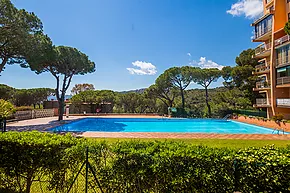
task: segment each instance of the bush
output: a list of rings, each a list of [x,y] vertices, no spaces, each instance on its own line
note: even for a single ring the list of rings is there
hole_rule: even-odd
[[[16,111],[22,111],[33,110],[33,107],[29,106],[19,106],[21,107],[16,107]]]
[[[9,102],[2,99],[0,99],[0,120],[11,116],[15,111],[15,109],[12,103]]]
[[[51,182],[51,189],[56,188],[63,179],[66,170],[69,166],[68,159],[64,159],[66,155],[66,149],[71,147],[77,144],[76,139],[69,135],[65,136],[53,135],[54,134],[35,132],[8,132],[0,134],[0,191],[3,190],[8,189],[15,192],[30,192],[33,181],[39,180],[38,176],[47,176],[49,182]]]
[[[62,136],[53,134],[34,132],[9,132],[0,135],[0,192],[29,192],[29,187],[36,181],[44,178],[47,183],[46,189],[56,192],[66,192],[71,183],[73,178],[78,171],[85,158],[84,152],[88,146],[90,163],[96,173],[104,192],[222,192],[288,192],[290,188],[290,148],[276,148],[272,146],[237,150],[212,148],[201,146],[196,146],[179,142],[145,142],[131,141],[117,142],[109,145],[105,142],[97,142],[93,140],[76,139],[70,135]],[[89,184],[93,183],[93,176],[89,175]],[[77,192],[82,192],[84,187],[73,190]]]
[[[274,121],[279,122],[283,120],[284,119],[284,115],[282,114],[276,114],[278,115],[274,115],[272,118]]]

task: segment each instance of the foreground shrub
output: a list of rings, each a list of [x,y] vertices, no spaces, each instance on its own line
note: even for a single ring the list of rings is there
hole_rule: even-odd
[[[42,176],[47,176],[47,180],[52,182],[56,180],[64,180],[60,178],[64,173],[68,165],[68,160],[64,159],[66,155],[65,153],[67,149],[77,144],[77,140],[70,135],[64,136],[55,135],[47,133],[33,132],[7,132],[0,135],[0,170],[1,174],[0,179],[0,188],[12,190],[15,192],[30,192],[33,181],[39,180],[38,178]],[[57,187],[57,184],[53,184],[52,188]]]
[[[290,192],[290,148],[276,148],[272,146],[260,148],[252,148],[236,150],[213,148],[198,146],[177,142],[148,142],[128,141],[118,142],[110,144],[104,141],[98,142],[94,140],[76,139],[70,135],[62,136],[53,134],[34,132],[9,132],[0,135],[0,192],[8,191],[13,192],[29,192],[35,181],[46,180],[45,190],[53,192],[66,192],[74,179],[85,159],[85,150],[89,149],[89,160],[104,192],[232,192],[236,191],[247,192]],[[89,179],[90,188],[97,186],[91,173]],[[84,180],[74,190],[81,193],[84,189]],[[84,177],[85,173],[81,171],[80,177]]]

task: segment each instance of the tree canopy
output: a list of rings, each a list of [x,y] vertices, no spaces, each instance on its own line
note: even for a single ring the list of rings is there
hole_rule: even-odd
[[[89,60],[87,55],[86,55],[75,48],[63,46],[49,46],[49,44],[45,44],[50,41],[46,41],[44,45],[45,51],[42,56],[38,57],[33,57],[29,63],[30,68],[37,73],[50,72],[56,80],[56,87],[55,91],[56,97],[59,103],[59,120],[63,120],[63,108],[64,104],[65,94],[70,85],[73,75],[83,75],[89,73],[95,72],[95,63]]]
[[[191,72],[194,67],[187,66],[184,66],[180,67],[173,67],[166,70],[163,74],[167,75],[163,77],[169,78],[168,79],[168,80],[172,85],[178,89],[179,89],[182,101],[182,108],[186,107],[185,106],[184,90],[187,88],[192,81]]]
[[[43,35],[43,27],[42,23],[38,17],[34,13],[30,13],[22,9],[18,9],[12,4],[10,0],[0,0],[0,57],[1,61],[0,66],[0,73],[3,71],[6,64],[26,64],[26,58],[32,53],[31,49],[38,46],[39,40]],[[33,52],[37,52],[37,50],[33,50]]]
[[[219,69],[214,68],[208,69],[203,69],[197,68],[192,70],[192,76],[193,82],[194,82],[204,87],[205,91],[205,99],[208,110],[208,116],[211,117],[211,109],[209,101],[208,88],[209,87],[211,83],[216,81],[221,77],[222,73]]]
[[[84,83],[82,84],[77,84],[72,88],[71,93],[74,94],[79,94],[81,92],[89,90],[95,90],[95,89],[93,84]]]

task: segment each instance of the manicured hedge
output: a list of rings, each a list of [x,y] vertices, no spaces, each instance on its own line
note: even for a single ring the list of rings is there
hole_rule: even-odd
[[[98,142],[93,140],[77,139],[70,135],[62,136],[53,134],[34,132],[7,132],[0,135],[0,192],[33,192],[32,188],[37,181],[45,181],[45,192],[66,192],[79,168],[85,159],[85,148],[89,148],[89,160],[96,173],[104,192],[232,192],[236,191],[247,192],[290,192],[290,148],[277,148],[273,146],[258,148],[240,149],[212,148],[201,146],[196,146],[179,142],[149,142],[127,141],[114,143]],[[90,174],[90,184],[94,179]]]

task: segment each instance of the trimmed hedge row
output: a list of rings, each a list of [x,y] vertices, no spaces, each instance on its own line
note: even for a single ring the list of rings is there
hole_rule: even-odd
[[[71,184],[74,176],[79,169],[85,158],[85,150],[88,146],[90,163],[93,166],[104,192],[232,192],[236,191],[247,192],[290,192],[290,148],[277,148],[273,146],[235,150],[223,148],[212,148],[201,146],[195,146],[179,142],[146,142],[128,141],[109,144],[105,142],[97,142],[93,140],[77,139],[70,135],[62,136],[53,134],[34,132],[7,132],[0,135],[0,192],[33,192],[32,187],[38,181],[46,181],[45,192],[66,192]]]

